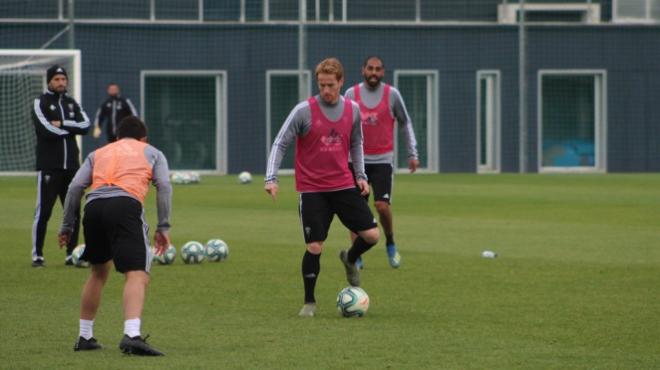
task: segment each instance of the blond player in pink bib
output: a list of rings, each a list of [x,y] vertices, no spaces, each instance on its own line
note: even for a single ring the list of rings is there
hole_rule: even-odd
[[[345,268],[348,282],[353,286],[360,286],[360,273],[355,264],[358,258],[378,242],[379,232],[376,221],[363,197],[369,193],[369,187],[363,164],[362,132],[358,104],[341,96],[340,91],[343,84],[343,68],[338,59],[330,58],[322,61],[315,69],[320,94],[298,104],[290,113],[274,141],[268,161],[265,182],[265,190],[275,200],[278,192],[277,173],[288,145],[295,141],[295,175],[296,189],[299,193],[299,211],[306,248],[302,261],[302,274],[304,286],[304,304],[298,315],[304,317],[313,317],[316,311],[315,286],[320,270],[320,258],[331,222],[335,214],[346,227],[357,235],[349,251],[340,251],[340,259]],[[353,172],[348,168],[349,153],[353,163]]]

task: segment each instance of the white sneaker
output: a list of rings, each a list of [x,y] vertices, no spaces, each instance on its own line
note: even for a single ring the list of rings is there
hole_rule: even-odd
[[[308,303],[304,304],[300,311],[299,310],[298,316],[303,317],[314,317],[316,309],[316,304],[314,303]]]

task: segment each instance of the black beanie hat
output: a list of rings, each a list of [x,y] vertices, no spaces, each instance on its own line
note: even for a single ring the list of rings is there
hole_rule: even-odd
[[[51,82],[50,81],[55,75],[60,74],[64,75],[68,80],[68,76],[66,70],[62,67],[58,65],[54,65],[48,69],[47,72],[47,83]]]

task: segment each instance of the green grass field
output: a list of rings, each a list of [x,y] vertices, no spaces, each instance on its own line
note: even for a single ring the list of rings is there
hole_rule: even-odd
[[[36,181],[32,178],[0,178],[1,213],[0,218],[0,369],[163,369],[204,369],[227,368],[254,369],[347,369],[351,368],[396,369],[446,368],[451,369],[643,369],[660,368],[660,246],[660,174],[645,175],[400,175],[396,177],[394,205],[396,236],[404,261],[401,270],[390,269],[382,242],[366,255],[362,284],[371,297],[371,307],[365,318],[342,319],[334,308],[336,293],[347,284],[337,253],[348,245],[348,233],[336,219],[323,254],[317,292],[319,311],[313,320],[296,317],[303,299],[300,269],[303,245],[292,178],[282,178],[280,199],[275,203],[263,192],[261,182],[240,186],[234,177],[204,177],[201,185],[175,186],[171,236],[177,248],[189,240],[225,239],[231,250],[227,262],[189,266],[178,260],[171,266],[154,266],[141,331],[153,335],[149,341],[168,355],[162,358],[124,357],[116,347],[124,329],[120,300],[123,277],[115,272],[106,287],[94,334],[107,348],[93,353],[74,353],[71,348],[78,333],[79,293],[89,270],[63,266],[63,252],[55,247],[62,207],[56,206],[49,228],[45,250],[47,269],[30,268],[30,238]],[[148,218],[151,225],[155,222],[154,191],[150,192]],[[497,259],[482,259],[479,254],[487,248],[500,253]]]

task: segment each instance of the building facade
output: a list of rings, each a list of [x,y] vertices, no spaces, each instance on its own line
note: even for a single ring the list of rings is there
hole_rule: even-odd
[[[395,1],[365,1],[366,7],[339,0],[306,0],[304,17],[299,17],[299,2],[278,0],[194,1],[187,2],[158,0],[98,2],[75,0],[74,38],[65,31],[47,49],[67,49],[73,39],[74,48],[81,50],[82,102],[90,117],[105,97],[105,85],[115,81],[135,103],[150,127],[150,141],[166,153],[173,168],[210,170],[228,174],[243,171],[264,172],[269,146],[290,109],[305,96],[317,91],[312,73],[317,62],[332,55],[339,58],[346,68],[345,89],[360,81],[360,67],[366,55],[379,55],[385,62],[387,82],[399,87],[413,119],[423,168],[430,172],[520,172],[522,162],[527,164],[526,172],[643,172],[660,170],[660,26],[660,6],[648,0],[643,9],[630,9],[622,1],[529,1],[526,6],[525,49],[521,48],[518,2],[497,0]],[[69,25],[68,1],[44,1],[38,10],[19,6],[17,0],[0,6],[0,49],[38,49]],[[95,149],[101,143],[87,136],[82,142],[85,153]],[[524,85],[520,81],[521,49],[525,65]],[[399,152],[398,167],[405,167],[405,153]],[[291,154],[282,167],[292,168]],[[527,149],[521,154],[521,136]]]

